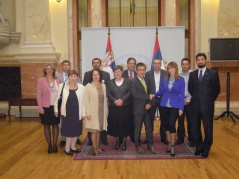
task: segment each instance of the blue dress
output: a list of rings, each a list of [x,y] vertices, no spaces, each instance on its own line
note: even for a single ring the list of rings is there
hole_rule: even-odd
[[[62,121],[61,134],[66,137],[77,137],[81,135],[82,133],[82,120],[79,120],[79,106],[78,99],[76,93],[77,88],[76,90],[69,90],[69,95],[66,104],[66,117],[62,116]]]

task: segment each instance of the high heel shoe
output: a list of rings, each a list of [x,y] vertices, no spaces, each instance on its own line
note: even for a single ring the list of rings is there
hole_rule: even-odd
[[[176,155],[174,147],[176,145],[171,145],[171,150],[170,155],[173,157]],[[172,151],[172,149],[173,149],[173,150]]]
[[[49,146],[48,149],[48,154],[51,154],[52,152],[52,146]]]
[[[116,144],[114,148],[114,150],[118,150],[120,146],[119,138],[116,138]]]
[[[53,149],[53,153],[58,153],[58,149],[57,146],[54,146]]]
[[[171,152],[171,141],[170,143],[169,141],[168,146],[166,150],[167,153]]]

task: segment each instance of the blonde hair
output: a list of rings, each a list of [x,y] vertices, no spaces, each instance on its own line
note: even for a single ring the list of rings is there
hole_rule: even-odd
[[[77,71],[73,70],[69,70],[71,71],[68,71],[68,77],[75,74],[77,77],[78,75]]]
[[[53,70],[53,74],[51,75],[55,78],[57,77],[55,75],[56,69],[51,63],[49,63],[45,65],[43,69],[43,72],[44,76],[43,74],[44,78],[46,75],[47,77],[46,70],[49,65]]]
[[[178,80],[180,77],[177,63],[175,62],[171,62],[167,65],[167,69],[166,80],[169,80],[170,76],[169,72],[169,68],[175,68],[175,80]]]

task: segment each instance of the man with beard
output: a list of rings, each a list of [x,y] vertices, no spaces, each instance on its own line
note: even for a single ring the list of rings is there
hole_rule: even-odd
[[[107,136],[107,132],[104,130],[100,132],[100,138],[101,142],[105,145],[108,145]],[[103,76],[102,83],[104,83],[106,86],[106,88],[109,81],[110,81],[110,77],[109,73],[101,70]],[[101,60],[98,58],[94,58],[92,61],[92,65],[93,69],[100,69],[101,64]],[[91,71],[87,71],[89,72],[85,72],[84,76],[83,85],[85,86],[90,82],[91,78]],[[90,146],[92,145],[91,136],[91,132],[88,132],[88,141],[87,145]]]
[[[213,141],[213,126],[214,108],[214,104],[216,99],[220,92],[220,83],[218,74],[216,71],[206,68],[207,58],[204,53],[200,53],[196,55],[196,63],[199,69],[190,73],[188,85],[188,90],[192,97],[191,100],[193,119],[193,123],[192,123],[194,135],[195,146],[196,148],[195,155],[200,155],[204,158],[208,157],[209,152]],[[203,141],[201,130],[201,119],[204,127],[204,139]]]

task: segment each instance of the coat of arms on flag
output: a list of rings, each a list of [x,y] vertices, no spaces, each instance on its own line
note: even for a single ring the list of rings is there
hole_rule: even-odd
[[[115,61],[113,51],[111,44],[110,36],[110,32],[108,32],[108,38],[106,48],[106,52],[105,57],[102,61],[102,70],[108,72],[110,74],[110,78],[113,79],[114,77],[113,70],[112,70],[115,65]]]

